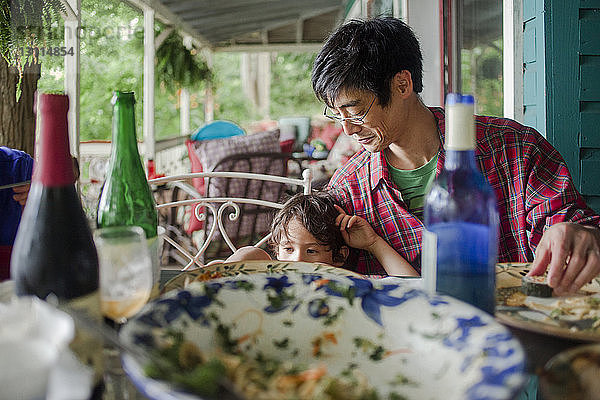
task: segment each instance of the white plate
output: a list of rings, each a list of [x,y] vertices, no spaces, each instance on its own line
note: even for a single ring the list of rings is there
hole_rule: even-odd
[[[598,312],[597,302],[600,297],[600,278],[597,277],[589,283],[583,286],[576,295],[560,297],[543,298],[532,296],[524,296],[515,304],[514,296],[521,292],[521,280],[530,270],[531,263],[503,263],[496,266],[496,319],[506,325],[536,333],[553,336],[569,340],[600,342],[600,327],[591,325],[591,321]],[[581,324],[571,323],[579,319],[578,315],[569,314],[570,312],[587,310],[587,314],[582,318],[589,321],[589,325],[585,323]],[[564,313],[553,315],[555,309],[559,309],[565,305]],[[576,302],[580,302],[581,306],[576,308]]]
[[[141,346],[152,346],[151,333],[154,328],[178,330],[208,353],[216,347],[215,315],[222,324],[230,325],[233,338],[250,335],[246,352],[251,355],[257,351],[282,360],[292,359],[301,363],[324,363],[331,374],[337,374],[354,362],[383,399],[395,393],[407,399],[512,399],[524,383],[524,353],[518,341],[511,336],[508,330],[487,314],[467,304],[446,296],[431,296],[408,285],[381,283],[353,277],[345,277],[328,274],[289,273],[285,275],[257,273],[191,284],[186,290],[171,292],[147,305],[138,316],[126,324],[121,333],[124,339]],[[151,399],[195,399],[199,397],[180,392],[168,383],[149,379],[142,374],[142,368],[133,358],[123,357],[124,369],[141,392]],[[335,340],[323,340],[320,357],[313,356],[315,339],[333,336]],[[279,306],[274,299],[284,300]],[[288,344],[275,346],[274,342]]]

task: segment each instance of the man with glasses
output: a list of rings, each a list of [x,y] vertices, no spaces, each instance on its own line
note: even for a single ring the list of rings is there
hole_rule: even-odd
[[[312,84],[317,97],[326,104],[324,115],[342,124],[345,133],[359,142],[363,148],[335,173],[328,186],[347,213],[365,218],[384,239],[420,272],[423,201],[426,188],[444,166],[445,117],[443,108],[425,107],[419,95],[422,90],[422,57],[418,41],[410,28],[396,18],[376,18],[366,21],[352,21],[342,26],[330,36],[315,60],[312,72]],[[548,268],[550,285],[559,293],[572,293],[600,273],[600,217],[587,206],[575,187],[562,156],[537,132],[510,119],[476,116],[477,140],[476,157],[480,168],[495,191],[500,215],[499,262],[533,261],[532,274],[541,274]],[[354,259],[357,273],[386,275],[378,261],[366,252],[355,250]]]

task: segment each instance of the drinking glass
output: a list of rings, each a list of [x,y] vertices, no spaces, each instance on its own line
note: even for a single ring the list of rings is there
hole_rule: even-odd
[[[98,229],[94,233],[94,239],[98,253],[100,270],[100,288],[101,308],[103,315],[118,324],[123,324],[143,307],[149,298],[153,284],[152,271],[152,263],[144,231],[140,226],[118,226]]]

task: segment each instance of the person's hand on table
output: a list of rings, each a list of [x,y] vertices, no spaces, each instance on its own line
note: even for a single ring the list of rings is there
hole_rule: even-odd
[[[13,188],[14,196],[13,194],[13,199],[18,202],[23,206],[25,205],[28,195],[30,188],[30,184],[26,184],[21,186],[17,186]]]
[[[587,226],[565,222],[553,225],[545,231],[537,248],[535,258],[529,276],[541,275],[548,269],[548,283],[558,295],[562,295],[574,293],[600,273],[600,230],[596,227]]]

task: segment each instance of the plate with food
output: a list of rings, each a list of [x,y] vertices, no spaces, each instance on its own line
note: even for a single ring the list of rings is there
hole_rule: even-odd
[[[547,283],[546,276],[527,277],[530,267],[530,263],[505,263],[497,265],[497,295],[496,318],[507,325],[526,330],[573,340],[600,342],[600,278],[596,278],[591,282],[586,284],[577,294],[559,297],[554,295],[553,290]]]
[[[540,388],[546,400],[592,400],[597,399],[600,392],[600,344],[590,344],[576,347],[565,351],[558,354],[548,361],[540,374]]]
[[[336,275],[325,272],[267,273],[262,272],[194,282],[184,289],[171,291],[152,301],[120,330],[122,339],[152,355],[150,362],[143,362],[129,356],[123,357],[123,368],[142,394],[151,399],[180,399],[219,398],[235,392],[237,398],[256,399],[513,399],[524,383],[525,356],[520,344],[505,327],[488,314],[472,306],[447,296],[430,294],[401,283],[390,284],[349,276]]]

